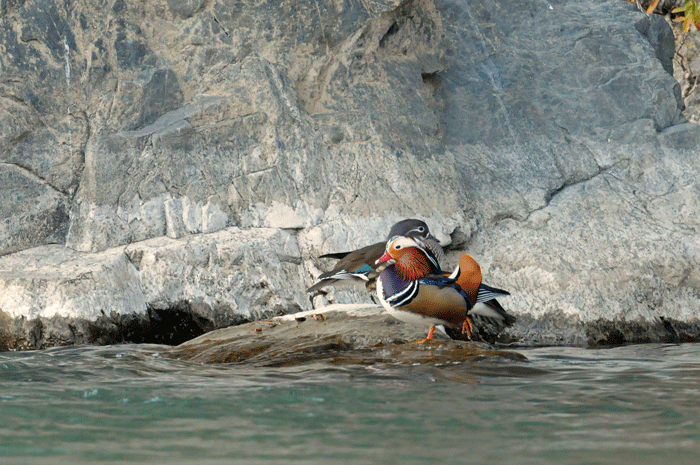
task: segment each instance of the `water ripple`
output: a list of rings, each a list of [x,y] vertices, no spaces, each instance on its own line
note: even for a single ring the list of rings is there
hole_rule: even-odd
[[[230,364],[206,365],[163,357],[164,347],[145,345],[58,348],[35,352],[0,354],[0,455],[13,463],[203,463],[229,463],[234,458],[242,463],[424,463],[437,460],[446,463],[582,464],[587,463],[628,464],[685,463],[695,463],[700,445],[700,344],[631,346],[608,349],[551,348],[522,350],[527,360],[479,356],[463,361],[424,363],[411,366],[388,362],[371,365],[339,365],[323,362],[280,368],[258,368]]]

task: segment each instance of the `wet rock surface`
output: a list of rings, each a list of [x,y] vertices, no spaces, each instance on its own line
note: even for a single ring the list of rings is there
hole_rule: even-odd
[[[375,306],[337,305],[321,309],[317,313],[305,312],[213,331],[176,347],[165,353],[169,356],[201,363],[228,363],[270,367],[322,362],[341,365],[411,364],[450,364],[480,357],[495,357],[524,360],[524,356],[510,350],[497,350],[485,343],[466,341],[454,341],[443,335],[436,335],[433,344],[416,344],[425,334],[388,316],[382,309]]]

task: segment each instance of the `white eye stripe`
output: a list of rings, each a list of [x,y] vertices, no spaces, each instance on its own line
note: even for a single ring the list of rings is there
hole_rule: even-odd
[[[426,229],[424,226],[420,226],[407,231],[406,236],[410,235],[410,233],[421,233],[421,234],[425,233]]]
[[[399,237],[398,236],[387,245],[387,251],[392,250],[398,250],[404,248],[416,247],[420,247],[416,241],[412,238],[403,236]]]

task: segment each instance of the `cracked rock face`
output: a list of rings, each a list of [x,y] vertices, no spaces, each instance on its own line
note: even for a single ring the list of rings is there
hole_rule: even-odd
[[[316,258],[319,254],[348,250],[381,240],[394,222],[411,216],[426,220],[437,237],[449,244],[446,269],[463,250],[480,260],[487,283],[510,290],[512,297],[502,303],[521,322],[500,337],[506,342],[591,344],[699,338],[699,308],[700,128],[682,119],[680,88],[671,75],[673,38],[663,18],[644,15],[625,2],[591,0],[554,2],[443,0],[314,2],[310,3],[202,1],[114,2],[24,0],[0,6],[0,181],[0,348],[38,347],[76,342],[178,342],[206,330],[326,303],[370,302],[365,291],[335,290],[311,299],[304,290],[330,263]]]
[[[700,74],[700,38],[695,30],[684,32],[682,28],[682,24],[674,23],[673,25],[675,33],[676,49],[673,60],[673,75],[679,82],[681,86],[681,92],[685,105],[684,114],[688,120],[696,123],[700,123]]]

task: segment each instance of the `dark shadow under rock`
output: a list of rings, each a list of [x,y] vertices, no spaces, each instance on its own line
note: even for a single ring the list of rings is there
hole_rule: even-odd
[[[700,321],[690,322],[683,322],[664,317],[660,317],[652,322],[643,321],[599,320],[586,325],[586,331],[588,338],[589,347],[642,343],[672,343],[695,342],[700,341]]]
[[[140,313],[120,314],[115,313],[103,314],[94,320],[56,316],[31,319],[22,318],[12,319],[0,311],[0,351],[41,349],[46,347],[85,344],[105,345],[124,343],[145,343],[177,345],[215,329],[214,322],[202,315],[187,302],[182,301],[168,308],[149,307],[145,314]],[[239,323],[248,322],[245,318],[241,317]]]

